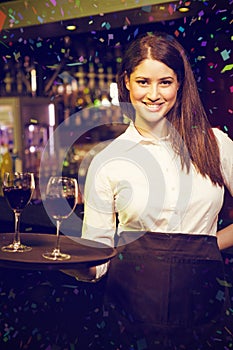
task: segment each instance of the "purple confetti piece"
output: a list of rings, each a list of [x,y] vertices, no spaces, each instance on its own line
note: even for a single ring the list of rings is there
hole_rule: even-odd
[[[50,345],[44,350],[52,350],[51,345]]]
[[[18,17],[22,20],[23,20],[23,17],[21,13],[18,13]]]

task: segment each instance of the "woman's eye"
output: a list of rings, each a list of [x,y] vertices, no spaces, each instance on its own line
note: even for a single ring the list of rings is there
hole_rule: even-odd
[[[146,85],[147,83],[147,81],[145,80],[137,80],[137,83],[140,85]]]
[[[172,83],[173,82],[169,80],[168,80],[161,81],[161,84],[164,85],[171,85]]]

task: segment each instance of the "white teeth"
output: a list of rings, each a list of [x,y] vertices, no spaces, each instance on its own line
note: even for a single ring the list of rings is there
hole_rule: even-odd
[[[151,109],[157,110],[162,106],[160,105],[154,105],[146,104],[147,107]]]
[[[161,104],[151,104],[144,102],[145,105],[149,107],[157,107],[157,108],[161,106],[163,104],[159,103]]]

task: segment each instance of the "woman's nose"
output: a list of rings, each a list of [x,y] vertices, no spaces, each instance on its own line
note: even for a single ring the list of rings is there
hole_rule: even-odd
[[[150,99],[152,101],[154,101],[158,99],[159,97],[159,90],[156,84],[151,84],[148,90],[147,96],[149,100]]]

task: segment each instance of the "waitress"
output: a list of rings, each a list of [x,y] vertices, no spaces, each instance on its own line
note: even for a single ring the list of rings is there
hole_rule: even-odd
[[[94,349],[157,349],[166,350],[185,349],[189,350],[224,349],[233,333],[233,320],[227,287],[224,276],[224,268],[220,250],[233,246],[233,224],[217,233],[218,215],[222,207],[225,185],[233,195],[233,142],[225,133],[210,126],[200,99],[192,70],[184,49],[173,37],[165,33],[145,34],[132,42],[126,50],[118,76],[119,99],[122,111],[132,121],[126,131],[94,157],[88,171],[85,189],[85,210],[82,237],[118,247],[118,255],[110,262],[87,270],[72,272],[79,279],[96,281],[106,276],[104,312],[108,317],[103,318],[106,325],[98,330],[98,336],[93,339]]]

